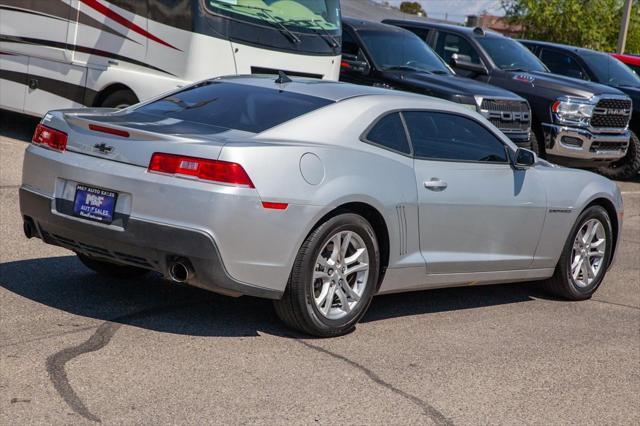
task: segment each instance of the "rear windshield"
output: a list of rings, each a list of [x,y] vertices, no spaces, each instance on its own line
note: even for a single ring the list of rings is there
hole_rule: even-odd
[[[249,85],[218,81],[207,81],[137,108],[135,112],[162,117],[163,119],[178,120],[198,123],[225,129],[233,129],[256,133],[260,132],[332,103],[331,100],[300,94]]]

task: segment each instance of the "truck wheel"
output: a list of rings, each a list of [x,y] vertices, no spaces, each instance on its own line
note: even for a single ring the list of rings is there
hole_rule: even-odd
[[[531,146],[531,150],[537,154],[540,158],[544,158],[545,154],[544,150],[542,146],[540,146],[540,140],[535,132],[532,128],[530,140]]]
[[[113,92],[104,98],[98,106],[108,108],[116,108],[121,109],[135,104],[139,102],[137,98],[134,93],[129,90],[125,89],[121,89]]]
[[[304,242],[297,256],[284,294],[281,300],[274,301],[275,310],[280,319],[291,328],[319,337],[331,337],[345,334],[353,330],[366,311],[375,292],[378,279],[380,258],[378,245],[374,231],[369,222],[357,214],[346,213],[331,218],[313,231]]]
[[[631,137],[626,155],[619,160],[604,167],[599,168],[598,172],[611,179],[630,179],[636,177],[640,169],[640,141],[635,133],[631,131]]]
[[[610,262],[613,247],[612,228],[609,215],[605,209],[600,206],[592,206],[585,210],[578,218],[565,244],[553,276],[545,282],[548,291],[562,298],[575,301],[589,299],[601,284]]]
[[[78,253],[77,254],[79,260],[88,268],[101,275],[118,278],[135,278],[146,274],[150,271],[145,269],[127,265],[123,265],[104,261]]]

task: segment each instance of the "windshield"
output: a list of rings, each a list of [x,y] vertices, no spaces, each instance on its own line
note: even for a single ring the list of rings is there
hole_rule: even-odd
[[[137,108],[133,112],[159,117],[161,121],[175,123],[180,121],[200,123],[220,129],[233,129],[256,133],[260,132],[327,105],[333,101],[322,98],[274,89],[264,88],[246,84],[215,81],[206,81]]]
[[[360,31],[359,33],[376,66],[380,69],[412,69],[418,71],[423,71],[441,74],[451,74],[451,72],[439,56],[428,47],[420,38],[409,32],[392,32]]]
[[[580,55],[595,75],[599,83],[616,86],[625,86],[640,87],[640,78],[626,66],[618,60],[606,54],[602,54],[593,52]]]
[[[548,71],[542,62],[530,51],[520,43],[512,39],[504,37],[482,37],[477,39],[497,67],[506,71],[540,71],[544,72]]]
[[[298,30],[303,29],[334,31],[340,31],[340,5],[339,0],[206,0],[205,3],[210,11],[231,16],[237,19],[243,19],[252,20],[258,23],[263,22],[282,24],[289,28]]]

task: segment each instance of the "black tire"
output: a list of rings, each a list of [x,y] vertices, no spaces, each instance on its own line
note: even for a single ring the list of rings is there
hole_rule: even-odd
[[[611,179],[631,179],[638,176],[640,169],[640,141],[637,135],[633,132],[631,132],[631,137],[627,151],[627,152],[623,158],[615,162],[610,164],[606,167],[602,167],[598,169],[599,173]]]
[[[78,253],[77,254],[79,260],[88,268],[101,275],[118,278],[135,278],[140,277],[148,273],[149,270],[133,266],[118,264],[100,260]]]
[[[531,134],[530,140],[531,148],[529,148],[539,156],[537,157],[543,158],[545,157],[545,153],[544,146],[540,145],[542,140],[543,143],[543,139],[539,138],[537,132],[532,129]]]
[[[113,92],[108,95],[102,100],[98,106],[108,108],[122,108],[130,106],[135,104],[139,102],[137,98],[134,93],[129,90],[125,89],[121,89]]]
[[[613,233],[609,215],[605,209],[600,206],[593,206],[586,209],[578,218],[566,242],[556,268],[553,276],[545,282],[547,290],[553,294],[562,298],[575,301],[589,299],[601,284],[611,260],[613,242],[612,237]],[[577,234],[589,219],[597,219],[603,226],[606,238],[604,255],[601,260],[602,264],[592,282],[589,286],[582,287],[576,284],[571,274],[571,269],[573,244]]]
[[[292,328],[311,335],[321,337],[330,337],[342,335],[350,332],[354,329],[356,324],[364,315],[376,290],[379,274],[380,257],[379,248],[375,233],[369,222],[361,216],[351,213],[345,213],[336,216],[326,221],[311,232],[302,245],[297,255],[283,298],[274,302],[275,310],[279,318],[287,325]],[[351,231],[357,234],[362,240],[367,249],[369,256],[369,270],[365,288],[360,299],[353,309],[343,317],[338,319],[329,319],[322,314],[314,301],[313,286],[313,274],[317,259],[320,252],[333,235],[343,231]]]

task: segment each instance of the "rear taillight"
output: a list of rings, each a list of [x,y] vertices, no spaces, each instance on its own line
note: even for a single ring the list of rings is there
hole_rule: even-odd
[[[41,124],[38,124],[35,130],[32,142],[38,145],[43,145],[47,147],[61,152],[66,149],[68,137],[66,133],[55,129],[50,128]]]
[[[254,189],[254,185],[242,166],[236,163],[163,153],[153,153],[148,169],[149,171],[169,174],[195,177],[204,180],[239,186],[245,186]]]

